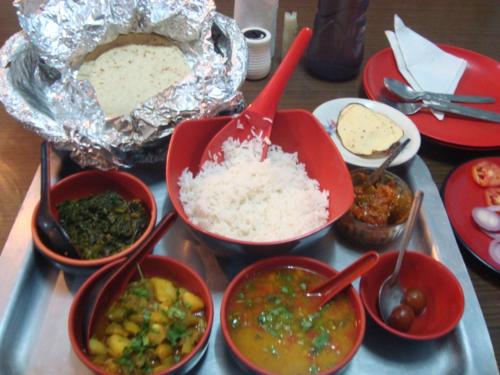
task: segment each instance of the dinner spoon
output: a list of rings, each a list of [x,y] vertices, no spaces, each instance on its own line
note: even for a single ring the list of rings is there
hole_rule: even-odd
[[[383,320],[387,323],[392,312],[396,306],[400,305],[404,292],[400,285],[399,276],[402,263],[416,220],[423,198],[423,191],[417,191],[414,197],[407,222],[404,229],[403,237],[398,256],[393,273],[388,277],[385,280],[382,284],[379,291],[378,302],[379,310]]]
[[[136,271],[136,267],[140,267],[141,262],[152,252],[155,246],[164,235],[176,218],[177,214],[174,210],[166,214],[139,246],[135,252],[108,277],[100,287],[89,313],[86,325],[83,329],[83,334],[86,334],[85,341],[88,344],[94,330],[95,325],[98,318],[118,296],[122,294],[125,288]]]
[[[394,159],[398,156],[410,141],[410,137],[403,142],[398,144],[390,151],[389,155],[380,166],[371,173],[368,177],[364,185],[372,185],[379,180],[379,179],[390,165]]]
[[[359,258],[347,267],[333,276],[329,278],[319,285],[307,291],[305,296],[312,297],[319,297],[317,304],[317,309],[319,309],[340,292],[348,286],[356,279],[361,276],[378,263],[379,255],[374,251],[370,251]]]
[[[81,255],[76,248],[72,245],[66,232],[59,222],[54,216],[52,212],[52,204],[50,196],[50,147],[46,141],[41,145],[41,186],[39,211],[36,220],[36,225],[43,243],[48,247],[63,256],[78,259],[82,259]]]

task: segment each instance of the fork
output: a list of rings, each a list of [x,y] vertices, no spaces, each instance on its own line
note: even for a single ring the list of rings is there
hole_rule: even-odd
[[[381,95],[377,98],[384,103],[389,105],[397,109],[401,112],[407,115],[412,115],[424,108],[429,109],[433,109],[462,116],[500,123],[500,113],[482,110],[470,107],[458,105],[447,102],[439,102],[435,101],[429,102],[421,102],[417,103],[413,102],[395,102],[384,95]]]
[[[424,108],[424,104],[422,103],[410,102],[396,102],[390,99],[384,95],[378,96],[378,100],[394,108],[407,115],[411,115],[414,114],[423,108]]]

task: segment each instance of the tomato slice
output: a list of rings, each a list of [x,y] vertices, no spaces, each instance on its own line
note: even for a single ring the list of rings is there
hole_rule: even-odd
[[[490,187],[486,189],[485,189],[484,193],[485,195],[485,199],[488,206],[500,205],[500,187]]]
[[[500,167],[496,163],[484,160],[472,166],[472,176],[475,182],[479,185],[483,187],[491,187],[500,185]]]

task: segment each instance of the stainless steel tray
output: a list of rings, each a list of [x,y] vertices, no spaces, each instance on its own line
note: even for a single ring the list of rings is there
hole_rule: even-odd
[[[0,256],[0,374],[85,374],[89,373],[72,352],[67,334],[67,316],[72,297],[82,282],[81,278],[63,274],[34,251],[30,233],[31,214],[39,196],[39,172],[37,172]],[[368,319],[366,335],[362,346],[346,370],[344,374],[482,374],[491,375],[499,373],[487,327],[471,282],[461,256],[437,189],[426,166],[417,156],[412,162],[396,171],[409,182],[412,187],[424,190],[425,196],[418,227],[411,240],[410,247],[428,253],[448,266],[460,281],[465,295],[465,311],[459,326],[446,337],[428,342],[411,342],[397,338],[383,331]],[[219,323],[219,309],[222,295],[229,281],[249,260],[217,259],[210,250],[194,238],[187,227],[179,219],[167,235],[155,249],[155,253],[172,256],[193,267],[206,281],[212,292],[215,306],[215,319],[207,353],[193,372],[197,374],[236,374],[241,373],[225,345]],[[337,240],[333,231],[316,246],[305,254],[326,262],[339,269],[344,267],[360,255],[362,250]],[[160,216],[164,214],[167,194],[163,176],[163,166],[160,165],[131,171],[149,183],[157,200]]]

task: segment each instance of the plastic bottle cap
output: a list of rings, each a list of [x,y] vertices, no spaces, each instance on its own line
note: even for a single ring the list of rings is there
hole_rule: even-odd
[[[246,27],[242,31],[248,46],[248,58],[247,79],[254,80],[262,79],[268,75],[271,69],[271,33],[266,29],[259,27]]]

